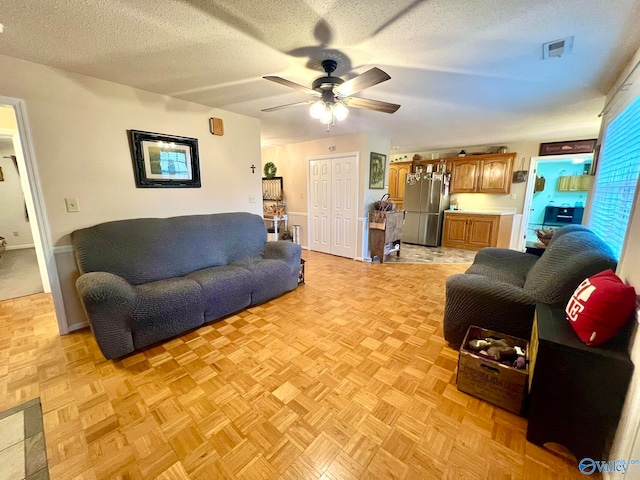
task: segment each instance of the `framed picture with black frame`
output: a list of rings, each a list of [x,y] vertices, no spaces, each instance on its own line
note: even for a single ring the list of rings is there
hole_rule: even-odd
[[[198,147],[198,139],[143,131],[129,130],[135,180],[137,188],[201,188]]]
[[[370,176],[369,189],[384,189],[384,185],[386,165],[386,155],[381,154],[373,152],[371,152],[370,161]]]

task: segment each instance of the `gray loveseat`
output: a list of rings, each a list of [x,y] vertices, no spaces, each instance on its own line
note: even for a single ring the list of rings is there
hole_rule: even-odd
[[[536,302],[564,307],[577,287],[584,279],[609,268],[616,270],[616,260],[610,248],[595,234],[585,227],[578,225],[570,225],[557,229],[541,257],[511,250],[498,248],[484,248],[478,252],[471,267],[463,274],[451,275],[446,282],[446,300],[443,327],[445,338],[452,347],[458,348],[462,342],[469,326],[474,325],[524,339],[530,338]]]
[[[301,245],[284,241],[267,242],[267,233],[261,217],[246,212],[162,218],[146,218],[109,222],[72,232],[71,238],[80,274],[76,286],[99,347],[107,359],[117,358],[256,304],[263,303],[297,287],[301,253]]]

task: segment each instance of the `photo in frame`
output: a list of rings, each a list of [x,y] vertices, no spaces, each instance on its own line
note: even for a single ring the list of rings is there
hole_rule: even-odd
[[[384,189],[384,185],[386,164],[386,155],[381,154],[373,152],[371,152],[370,163],[370,176],[369,189]]]
[[[129,130],[136,187],[141,188],[201,188],[198,147],[198,142],[196,138],[185,137],[134,130]]]

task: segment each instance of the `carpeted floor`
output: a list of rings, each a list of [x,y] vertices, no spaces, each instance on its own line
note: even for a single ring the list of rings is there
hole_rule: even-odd
[[[43,292],[43,288],[36,256],[34,247],[25,249],[3,251],[0,260],[0,301]]]
[[[428,247],[403,243],[402,242],[399,256],[394,252],[385,257],[384,263],[410,263],[449,264],[472,263],[477,252],[459,249],[440,247]],[[372,262],[379,262],[376,256]]]
[[[0,413],[0,480],[49,480],[42,414],[42,409],[39,397],[30,401]]]

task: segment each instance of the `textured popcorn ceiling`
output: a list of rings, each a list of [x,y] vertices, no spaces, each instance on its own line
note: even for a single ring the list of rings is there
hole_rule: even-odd
[[[640,3],[636,0],[420,0],[300,1],[230,0],[226,2],[199,0],[0,0],[0,22],[6,27],[0,37],[0,53],[262,119],[262,144],[286,144],[327,136],[325,128],[302,107],[262,114],[261,109],[306,100],[306,95],[260,78],[265,75],[277,75],[307,86],[322,73],[313,69],[314,63],[327,57],[339,60],[337,75],[347,79],[376,65],[393,78],[358,95],[403,105],[392,115],[352,108],[348,118],[331,129],[331,135],[367,130],[385,134],[404,151],[555,138],[563,139],[597,134],[604,96],[640,44]],[[573,54],[542,62],[542,43],[574,35]]]

